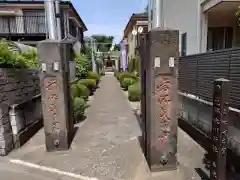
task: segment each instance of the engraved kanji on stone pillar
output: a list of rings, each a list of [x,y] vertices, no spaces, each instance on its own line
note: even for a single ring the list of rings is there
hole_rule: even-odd
[[[40,82],[42,103],[44,123],[45,139],[47,152],[48,151],[67,150],[69,147],[70,137],[72,128],[72,124],[70,115],[69,110],[69,97],[70,97],[68,89],[69,79],[69,75],[67,53],[66,43],[62,43],[58,41],[47,40],[39,43],[38,46],[38,58],[40,65],[40,72],[39,74],[40,78]]]
[[[213,180],[226,180],[226,165],[227,149],[228,137],[227,139],[228,125],[228,119],[229,103],[228,105],[229,97],[230,85],[230,81],[225,79],[218,79],[214,81],[213,96],[213,105],[212,126],[212,159],[210,173],[210,179]]]
[[[150,108],[147,116],[148,126],[148,133],[147,137],[150,138],[148,142],[148,162],[152,171],[173,170],[177,168],[177,160],[176,156],[177,150],[177,129],[178,123],[177,119],[179,107],[178,98],[177,67],[177,63],[179,51],[179,32],[175,30],[157,28],[150,31],[148,35],[149,59],[147,68],[147,81],[152,82],[146,96],[150,98]]]

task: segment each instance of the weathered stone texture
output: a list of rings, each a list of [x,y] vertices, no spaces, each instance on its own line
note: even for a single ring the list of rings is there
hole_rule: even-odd
[[[0,155],[6,155],[13,147],[13,129],[16,134],[24,127],[25,123],[24,121],[17,121],[13,118],[15,121],[11,122],[9,116],[9,112],[11,105],[20,103],[29,100],[34,96],[40,94],[39,79],[38,74],[38,70],[32,69],[19,69],[5,68],[1,68],[0,71]]]

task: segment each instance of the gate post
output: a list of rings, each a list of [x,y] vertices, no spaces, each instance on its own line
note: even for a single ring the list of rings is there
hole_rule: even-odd
[[[69,89],[69,63],[68,65],[69,50],[66,43],[54,40],[46,40],[38,43],[38,58],[40,66],[40,82],[42,103],[44,124],[45,138],[46,150],[49,151],[67,150],[69,148],[69,144],[71,136],[72,128],[73,128],[72,117],[69,116],[71,111],[69,107],[70,100]]]
[[[147,118],[147,114],[146,109],[147,109],[146,102],[146,98],[147,96],[146,91],[147,87],[146,82],[146,61],[148,60],[147,45],[147,34],[146,33],[139,35],[139,40],[140,44],[139,45],[140,65],[140,69],[141,91],[141,118],[142,122],[141,123],[142,127],[143,143],[143,148],[145,156],[147,157],[147,132],[147,126],[146,122]]]
[[[178,123],[177,118],[179,109],[177,88],[178,90],[176,60],[178,60],[179,48],[179,33],[177,30],[173,30],[160,28],[155,28],[148,33],[147,52],[149,57],[146,61],[146,82],[147,90],[146,94],[147,100],[147,123],[146,121],[147,150],[146,157],[151,170],[154,171],[175,170],[177,167],[177,159],[176,155],[177,151],[177,131]]]
[[[228,116],[229,106],[228,102],[229,100],[230,82],[229,80],[220,78],[214,81],[213,94],[213,104],[212,125],[212,144],[213,142],[212,149],[211,157],[212,163],[211,161],[210,178],[212,180],[226,180],[226,166],[227,148],[228,140],[227,136],[228,128]]]

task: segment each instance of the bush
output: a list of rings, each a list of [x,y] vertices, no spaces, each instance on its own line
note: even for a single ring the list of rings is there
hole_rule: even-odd
[[[17,45],[12,42],[2,39],[0,39],[0,66],[4,68],[34,68],[38,67],[37,58],[37,52],[35,49],[31,49],[25,52],[20,52],[20,50],[17,46]]]
[[[28,68],[37,68],[39,66],[37,60],[37,50],[33,49],[29,50],[27,52],[19,53],[17,56],[17,60],[20,62],[24,62],[25,66]]]
[[[88,79],[93,79],[97,81],[101,80],[100,79],[99,74],[95,72],[90,71],[89,73],[88,71],[87,78]]]
[[[83,54],[75,54],[76,64],[76,75],[78,79],[84,78],[88,77],[87,76],[88,71],[91,71],[92,67],[92,63],[91,60],[90,60]]]
[[[77,85],[78,93],[79,96],[77,97],[81,97],[85,99],[85,100],[89,98],[88,97],[90,94],[90,92],[88,88],[86,88],[88,87],[83,84],[78,83]]]
[[[80,97],[79,89],[78,88],[77,84],[73,84],[71,87],[71,97],[73,97],[71,98]]]
[[[82,79],[78,81],[78,84],[82,84],[86,86],[89,90],[93,91],[96,87],[96,80],[92,79]]]
[[[141,94],[140,89],[140,83],[139,82],[132,85],[129,86],[128,91],[128,98],[129,100],[134,102],[136,101],[140,101],[140,97],[141,99],[140,94]]]
[[[75,97],[73,100],[74,115],[77,116],[83,116],[86,108],[87,108],[87,105],[84,99],[79,97]]]
[[[128,90],[128,88],[129,86],[134,84],[135,82],[136,84],[136,80],[135,80],[131,78],[124,78],[124,79],[121,83],[121,85],[124,90]]]
[[[132,73],[127,72],[123,72],[119,74],[118,78],[120,82],[121,83],[124,79],[125,78],[131,78],[136,79],[136,75],[135,77]]]

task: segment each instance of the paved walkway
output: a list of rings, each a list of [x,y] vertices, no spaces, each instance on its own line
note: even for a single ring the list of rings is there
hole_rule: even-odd
[[[139,180],[145,180],[150,177],[150,173],[141,150],[138,140],[138,136],[141,136],[141,131],[135,116],[115,77],[111,75],[107,75],[103,77],[99,88],[94,95],[86,114],[87,118],[83,124],[80,124],[72,144],[70,151],[66,152],[48,153],[45,152],[44,139],[44,134],[43,130],[37,133],[25,146],[9,155],[8,158],[14,159],[19,159],[22,161],[12,161],[12,162],[21,166],[27,166],[28,172],[32,172],[31,169],[38,172],[45,169],[45,173],[60,174],[66,174],[62,177],[56,176],[56,179],[73,179],[73,176],[78,175],[79,179],[88,180],[89,177],[94,177],[100,180],[128,180],[132,179]],[[75,174],[67,176],[66,172]]]

